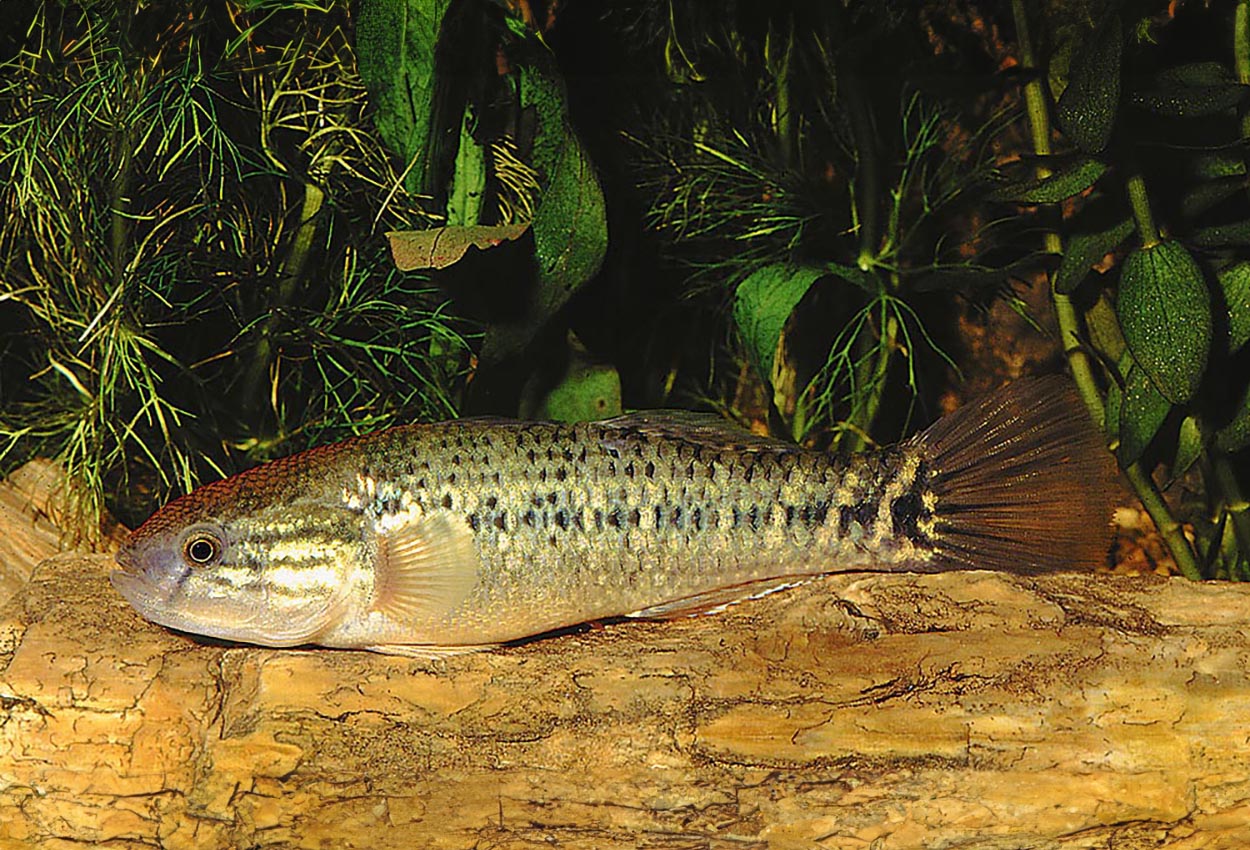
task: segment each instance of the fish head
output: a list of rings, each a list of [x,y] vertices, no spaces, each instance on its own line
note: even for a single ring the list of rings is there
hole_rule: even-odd
[[[292,646],[312,642],[341,618],[352,597],[354,566],[367,556],[368,544],[362,540],[360,513],[339,505],[296,500],[249,506],[248,500],[221,500],[211,484],[167,505],[135,531],[115,556],[121,569],[111,574],[112,584],[144,617],[170,628],[221,639],[271,646]]]

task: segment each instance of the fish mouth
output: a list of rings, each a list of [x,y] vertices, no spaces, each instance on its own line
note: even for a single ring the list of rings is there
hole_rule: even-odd
[[[109,576],[111,585],[144,617],[164,624],[168,616],[163,613],[169,610],[171,600],[178,591],[179,580],[177,575],[171,575],[157,564],[144,562],[152,559],[143,557],[143,553],[132,545],[125,545],[116,553],[115,560],[120,568],[111,572]]]
[[[124,598],[144,616],[152,619],[159,606],[168,601],[168,595],[161,593],[158,582],[154,581],[134,558],[124,557],[125,549],[115,556],[120,569],[114,570],[109,575],[111,584]]]
[[[109,576],[112,586],[143,618],[164,627],[191,635],[198,635],[227,640],[240,639],[236,630],[216,624],[211,617],[196,616],[194,611],[186,611],[174,600],[179,589],[176,582],[161,581],[152,577],[149,572],[132,560],[123,559],[120,552],[116,558],[122,569],[112,571]]]

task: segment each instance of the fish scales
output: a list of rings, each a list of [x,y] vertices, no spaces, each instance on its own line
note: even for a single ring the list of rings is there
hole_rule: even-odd
[[[324,500],[336,498],[384,529],[405,522],[408,517],[447,511],[462,517],[472,531],[481,562],[479,582],[456,615],[431,613],[422,623],[410,617],[404,629],[428,640],[424,630],[460,645],[493,624],[494,634],[518,637],[585,620],[616,616],[731,585],[747,584],[774,576],[780,564],[791,575],[809,574],[832,559],[849,566],[905,557],[914,550],[879,523],[879,493],[903,464],[855,464],[855,471],[826,454],[795,449],[717,449],[673,438],[655,439],[641,432],[592,425],[475,425],[471,422],[393,429],[382,439],[346,450],[350,454],[334,458],[322,481]],[[334,469],[349,470],[338,483],[331,478]]]
[[[624,616],[674,616],[712,609],[835,570],[928,570],[973,567],[1032,571],[1054,568],[1057,557],[1088,564],[1107,526],[1106,453],[1062,384],[1042,379],[952,415],[908,443],[848,459],[756,437],[691,415],[640,414],[600,423],[566,424],[476,420],[404,426],[291,456],[198,489],[155,514],[121,551],[114,584],[143,614],[175,629],[276,646],[306,643],[423,655],[486,647],[587,621]],[[1083,524],[1103,512],[1102,535]]]

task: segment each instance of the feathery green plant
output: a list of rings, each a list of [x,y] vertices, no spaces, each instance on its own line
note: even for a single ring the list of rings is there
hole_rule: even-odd
[[[141,518],[166,497],[248,463],[395,421],[452,414],[467,351],[463,325],[427,281],[392,269],[376,231],[429,221],[419,198],[404,189],[395,165],[364,116],[364,93],[344,30],[346,5],[332,2],[199,3],[195,4],[32,4],[10,54],[0,58],[0,323],[7,333],[0,377],[0,452],[6,468],[38,453],[62,459],[73,482],[71,512],[90,537],[93,520],[107,504],[129,522]]]
[[[990,142],[1007,124],[1005,111],[993,109],[971,129],[936,97],[914,88],[912,77],[879,67],[882,46],[907,44],[899,34],[905,15],[878,15],[866,2],[813,7],[785,6],[773,11],[758,31],[729,29],[722,18],[704,19],[689,11],[682,32],[673,16],[651,36],[671,45],[699,45],[699,49],[667,49],[678,107],[660,118],[649,140],[635,139],[643,160],[643,187],[651,197],[650,222],[666,241],[668,256],[692,270],[690,293],[728,290],[749,357],[772,390],[772,402],[796,440],[822,430],[844,451],[859,450],[875,431],[882,401],[896,383],[915,397],[921,360],[955,367],[926,329],[925,310],[917,306],[925,291],[951,287],[1001,288],[1009,269],[961,252],[963,245],[988,245],[991,228],[971,228],[960,217],[993,173]],[[823,363],[798,365],[787,356],[788,322],[813,288],[837,288],[843,309],[832,314]]]

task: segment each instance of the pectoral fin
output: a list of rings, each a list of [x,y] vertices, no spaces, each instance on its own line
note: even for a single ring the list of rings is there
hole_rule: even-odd
[[[471,530],[462,517],[447,513],[436,513],[423,516],[378,534],[375,593],[372,608],[398,620],[413,621],[441,615],[459,605],[476,585],[480,561]]]

